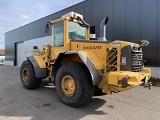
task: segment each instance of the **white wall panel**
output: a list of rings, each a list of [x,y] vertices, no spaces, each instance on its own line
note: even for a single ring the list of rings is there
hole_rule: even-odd
[[[24,41],[24,53],[25,57],[32,56],[33,50],[33,46],[38,46],[38,49],[41,49],[43,45],[47,45],[51,44],[51,36],[46,36],[48,37],[44,37],[30,40],[26,41]]]
[[[17,52],[16,56],[17,54],[16,58],[17,62],[17,66],[21,66],[22,62],[29,56],[32,56],[33,54],[33,46],[38,46],[39,49],[41,49],[43,45],[47,45],[51,44],[51,37],[49,36],[45,37],[44,37],[30,40],[19,43],[17,43],[16,54]]]

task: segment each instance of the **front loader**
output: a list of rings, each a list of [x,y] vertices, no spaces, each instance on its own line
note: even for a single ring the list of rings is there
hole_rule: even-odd
[[[62,18],[48,22],[46,26],[46,33],[50,28],[51,32],[51,45],[44,45],[40,51],[35,45],[33,50],[37,55],[32,56],[28,57],[22,64],[20,69],[20,73],[21,81],[25,89],[34,89],[39,87],[43,78],[48,78],[50,83],[52,80],[56,88],[56,91],[61,101],[66,104],[72,107],[77,107],[83,105],[91,100],[93,95],[101,95],[108,94],[113,92],[116,93],[130,89],[140,85],[145,81],[146,85],[148,80],[151,76],[151,72],[150,69],[144,67],[144,63],[142,49],[143,46],[146,46],[150,43],[144,39],[140,45],[135,43],[118,40],[112,41],[107,41],[105,37],[106,31],[106,25],[108,21],[107,17],[102,20],[100,27],[100,38],[90,40],[90,25],[83,20],[83,16],[74,12],[71,12],[67,14],[62,16]]]

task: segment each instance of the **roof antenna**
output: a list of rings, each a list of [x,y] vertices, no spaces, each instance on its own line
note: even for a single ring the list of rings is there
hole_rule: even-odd
[[[69,0],[69,6],[73,6],[75,4],[75,0]]]

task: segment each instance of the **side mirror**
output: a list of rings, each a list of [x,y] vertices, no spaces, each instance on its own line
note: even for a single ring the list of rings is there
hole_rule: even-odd
[[[50,22],[47,22],[45,30],[45,33],[48,34],[49,32],[49,30]]]

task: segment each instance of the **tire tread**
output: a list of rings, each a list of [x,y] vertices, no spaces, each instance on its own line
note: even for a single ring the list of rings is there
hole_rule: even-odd
[[[56,90],[59,96],[63,103],[64,103],[72,107],[78,107],[83,105],[87,103],[91,100],[93,95],[94,95],[94,89],[95,89],[92,83],[91,77],[90,73],[88,69],[84,64],[80,63],[71,62],[66,64],[62,66],[61,66],[57,73],[56,77],[56,85]],[[66,69],[73,71],[75,71],[73,72],[70,73],[74,74],[74,76],[82,78],[82,80],[77,81],[82,83],[78,84],[81,86],[79,87],[82,87],[81,91],[82,95],[76,98],[73,98],[75,99],[71,102],[67,102],[69,101],[67,100],[71,98],[66,99],[68,98],[63,94],[61,89],[60,86],[60,85],[57,85],[58,83],[59,84],[60,77],[61,77],[62,73],[66,73],[64,72],[68,70]],[[75,72],[77,72],[75,73],[74,72]]]
[[[29,90],[31,89],[35,89],[39,87],[42,81],[42,79],[36,78],[33,65],[32,64],[29,60],[25,60],[22,64],[20,70],[20,75],[22,84],[24,87],[25,88]],[[26,84],[23,80],[22,77],[22,72],[25,67],[28,71],[29,73],[29,80]]]

